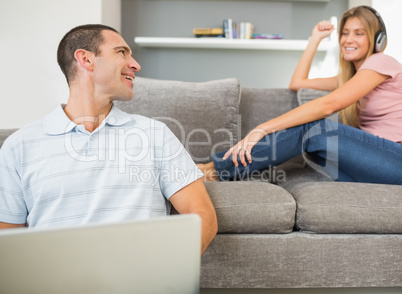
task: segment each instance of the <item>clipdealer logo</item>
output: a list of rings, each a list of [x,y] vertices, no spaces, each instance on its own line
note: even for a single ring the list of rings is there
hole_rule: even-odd
[[[161,160],[168,161],[176,158],[191,148],[197,149],[198,146],[211,146],[211,153],[221,146],[233,144],[234,137],[231,131],[223,128],[214,131],[214,134],[222,133],[222,136],[229,138],[227,141],[219,142],[212,146],[212,136],[207,130],[200,128],[193,130],[186,135],[184,127],[178,120],[168,117],[156,117],[149,120],[150,124],[145,127],[120,127],[116,126],[110,127],[105,127],[104,124],[108,123],[112,125],[117,121],[114,117],[108,117],[94,132],[90,133],[85,131],[84,122],[95,123],[94,117],[83,117],[79,119],[78,124],[72,122],[65,130],[74,130],[65,133],[64,140],[64,146],[68,154],[75,160],[83,162],[104,161],[113,162],[118,165],[118,169],[119,173],[127,173],[128,169],[134,164],[139,164],[144,160],[148,160],[152,162]],[[171,131],[165,125],[168,121],[178,132],[178,137],[166,133]],[[209,159],[209,157],[198,157],[192,154],[192,159],[199,162],[204,161]],[[200,137],[200,134],[206,139],[202,141],[195,141],[197,136]],[[77,135],[78,132],[83,133],[87,136],[87,140],[85,141],[82,134]],[[91,138],[97,139],[91,142]]]

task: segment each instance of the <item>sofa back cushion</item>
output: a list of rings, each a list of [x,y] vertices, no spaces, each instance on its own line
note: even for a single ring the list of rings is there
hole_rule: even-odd
[[[4,142],[7,138],[9,136],[13,133],[19,129],[0,129],[0,149],[1,147],[2,146]]]
[[[297,92],[297,98],[299,105],[301,105],[313,100],[324,96],[330,93],[330,91],[326,91],[311,89],[307,88],[303,88],[298,91]]]
[[[312,89],[306,88],[301,88],[297,93],[297,98],[299,105],[301,105],[313,100],[324,96],[330,93],[330,91],[325,91]],[[334,113],[330,115],[327,118],[332,120],[336,122],[342,123],[342,119],[338,113]]]
[[[241,100],[240,102],[239,111],[241,115],[241,133],[243,138],[247,133],[260,124],[276,117],[298,106],[297,98],[295,92],[288,89],[253,88],[242,88]]]
[[[134,82],[134,99],[129,102],[116,102],[117,107],[127,112],[139,114],[164,122],[180,140],[192,157],[196,163],[210,162],[211,154],[228,149],[234,143],[238,140],[237,130],[238,112],[240,97],[240,82],[235,78],[198,83],[150,79],[137,77]]]

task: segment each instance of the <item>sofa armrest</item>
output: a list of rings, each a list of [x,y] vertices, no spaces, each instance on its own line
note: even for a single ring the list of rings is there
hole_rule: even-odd
[[[6,139],[13,133],[19,129],[0,129],[0,149]]]

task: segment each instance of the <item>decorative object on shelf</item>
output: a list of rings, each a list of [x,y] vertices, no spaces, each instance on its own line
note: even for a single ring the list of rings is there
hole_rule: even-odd
[[[252,39],[283,39],[283,34],[252,34]]]

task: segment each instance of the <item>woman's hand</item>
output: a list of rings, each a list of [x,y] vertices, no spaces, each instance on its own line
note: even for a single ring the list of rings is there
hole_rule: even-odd
[[[264,137],[268,134],[264,129],[257,127],[250,132],[246,137],[229,149],[224,155],[223,160],[226,160],[232,154],[232,161],[237,168],[238,164],[238,155],[243,166],[247,166],[247,160],[249,164],[252,162],[251,151],[256,144]]]
[[[325,21],[320,21],[314,28],[312,32],[312,38],[316,38],[320,40],[325,39],[323,38],[329,37],[334,30],[335,28],[329,21],[323,20]]]

